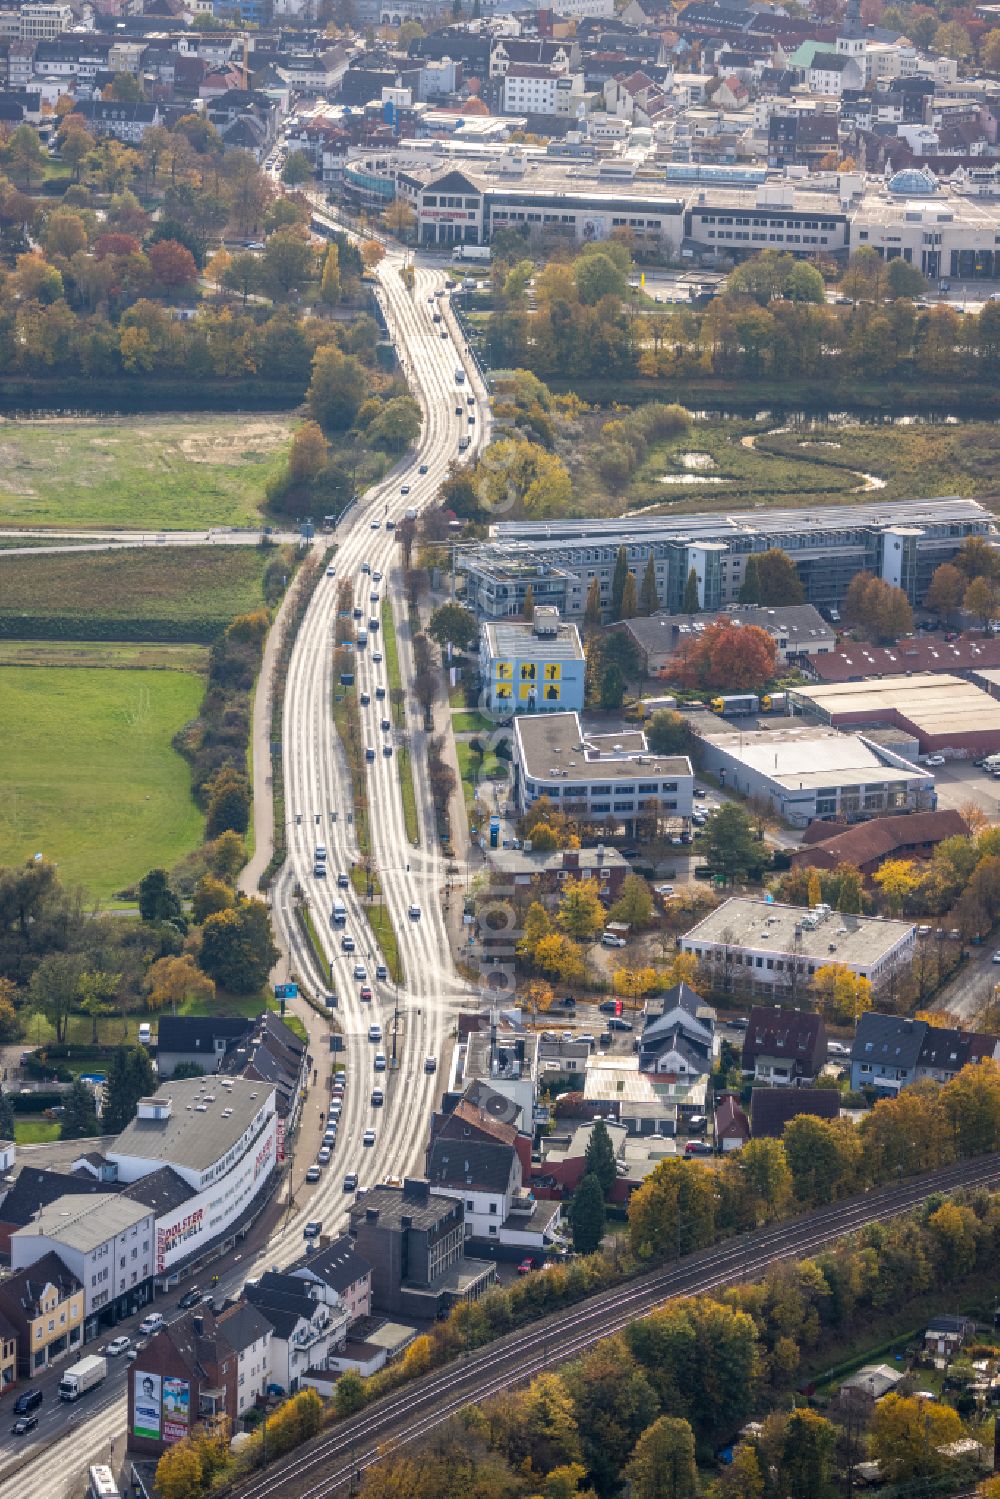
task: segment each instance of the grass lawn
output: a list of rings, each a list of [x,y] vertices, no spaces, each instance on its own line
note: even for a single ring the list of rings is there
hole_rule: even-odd
[[[377,872],[373,871],[371,877],[374,899],[370,904],[367,900],[368,876],[361,866],[353,866],[351,872],[351,881],[356,892],[362,900],[366,917],[392,978],[398,985],[406,981],[396,935],[388,909],[381,901],[381,887]]]
[[[64,884],[80,884],[89,896],[104,899],[158,865],[169,867],[202,840],[203,817],[191,796],[189,766],[171,746],[172,735],[195,715],[204,690],[202,680],[192,673],[171,671],[125,672],[107,669],[1,667],[0,698],[4,703],[3,795],[0,799],[0,863],[21,863],[39,851],[57,863]]]
[[[261,607],[263,599],[263,573],[269,562],[281,553],[269,548],[209,545],[100,553],[69,552],[62,555],[0,556],[0,635],[19,638],[142,640],[211,641],[235,615]]]
[[[474,754],[467,742],[456,741],[456,750],[467,811],[474,805],[474,792],[477,782],[506,780],[508,768],[507,764],[490,751],[482,757],[480,769],[480,757]]]
[[[466,710],[461,710],[452,713],[452,727],[455,734],[490,732],[494,726],[491,720],[478,711]]]
[[[48,1143],[59,1140],[62,1126],[57,1122],[40,1117],[16,1117],[14,1125],[16,1144],[22,1145]]]
[[[170,670],[207,673],[208,651],[206,647],[193,644],[156,643],[144,644],[74,641],[0,641],[0,666],[24,666]]]
[[[259,520],[267,480],[280,469],[295,422],[286,415],[198,416],[21,419],[0,421],[0,525],[71,527],[95,526],[131,529],[199,529],[219,525],[255,525]]]

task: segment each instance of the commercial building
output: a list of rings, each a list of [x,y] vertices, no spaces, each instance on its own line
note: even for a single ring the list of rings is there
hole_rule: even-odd
[[[923,755],[945,752],[961,757],[1000,750],[1000,702],[971,683],[949,674],[927,674],[887,681],[878,680],[794,688],[788,693],[791,710],[809,713],[829,724],[859,728],[870,726],[892,726],[913,735]]]
[[[541,797],[548,797],[557,809],[590,822],[610,822],[634,830],[637,818],[652,813],[678,819],[690,818],[693,794],[693,769],[686,755],[662,756],[650,753],[645,734],[637,730],[611,734],[596,734],[583,730],[578,713],[556,713],[533,718],[515,717],[513,740],[514,795],[522,811]]]
[[[740,732],[704,712],[691,720],[699,736],[699,765],[726,788],[746,797],[764,801],[793,827],[806,827],[812,820],[831,818],[846,823],[888,814],[934,810],[936,799],[932,772],[918,768],[888,747],[861,734],[792,724],[786,719],[776,720],[772,728]]]
[[[258,1344],[266,1334],[267,1325],[263,1318],[234,1317],[228,1324],[206,1307],[173,1320],[152,1338],[128,1371],[128,1410],[127,1445],[130,1452],[158,1458],[167,1447],[188,1437],[196,1425],[224,1415],[234,1430],[239,1410],[239,1356],[247,1339]]]
[[[912,962],[916,939],[915,927],[907,922],[863,917],[836,912],[824,905],[810,909],[733,896],[705,917],[679,939],[680,951],[692,953],[699,961],[714,992],[776,997],[806,995],[816,971],[827,964],[839,964],[870,980],[876,991]]]
[[[140,1100],[137,1116],[108,1151],[108,1160],[116,1166],[119,1179],[131,1183],[167,1164],[191,1189],[193,1195],[176,1210],[157,1219],[153,1272],[163,1289],[176,1282],[180,1271],[226,1236],[242,1230],[248,1216],[270,1188],[279,1155],[279,1137],[274,1088],[266,1083],[220,1077],[165,1082],[154,1097]]]
[[[577,625],[562,622],[556,609],[541,607],[535,609],[531,624],[509,621],[482,624],[480,636],[480,669],[487,711],[499,716],[515,713],[582,711],[584,702],[585,659]]]
[[[834,651],[836,642],[835,632],[812,604],[787,606],[727,605],[721,613],[734,624],[756,625],[774,640],[778,662],[800,664],[803,660]],[[667,678],[671,675],[673,658],[681,646],[720,617],[719,611],[690,615],[656,614],[620,622],[612,627],[629,635],[639,650],[645,676]]]
[[[55,1253],[49,1252],[26,1268],[0,1282],[0,1319],[16,1336],[18,1372],[22,1378],[30,1379],[53,1362],[75,1352],[81,1346],[84,1323],[84,1287]],[[9,1384],[10,1355],[2,1356],[3,1373],[0,1377],[0,1390]],[[0,1331],[0,1342],[10,1343],[10,1333]]]
[[[401,1187],[377,1186],[362,1194],[350,1210],[350,1232],[362,1257],[372,1265],[372,1300],[375,1310],[433,1319],[458,1302],[476,1300],[496,1278],[493,1264],[465,1259],[465,1200],[452,1196],[434,1196],[427,1180],[407,1179]]]
[[[952,558],[971,534],[1000,545],[994,517],[976,500],[942,497],[929,499],[825,506],[814,509],[766,509],[698,515],[499,522],[492,527],[489,541],[456,548],[455,567],[464,577],[467,603],[485,620],[521,614],[529,584],[536,605],[554,605],[566,619],[581,619],[592,580],[597,578],[603,609],[610,610],[612,583],[620,549],[624,548],[629,569],[641,580],[652,556],[658,598],[668,613],[680,613],[686,581],[693,568],[697,579],[699,608],[711,614],[738,602],[748,555],[775,547],[786,551],[795,563],[808,602],[825,609],[839,608],[852,578],[864,569],[903,589],[912,603],[922,602],[936,566]]]
[[[155,1214],[147,1207],[121,1195],[104,1197],[75,1194],[70,1191],[41,1210],[30,1224],[11,1234],[11,1262],[15,1268],[32,1266],[53,1253],[82,1287],[81,1319],[85,1320],[84,1339],[96,1336],[99,1329],[137,1311],[151,1298]]]
[[[946,640],[942,634],[921,632],[892,645],[883,646],[847,639],[843,644],[820,657],[811,658],[807,664],[808,674],[822,683],[858,681],[871,677],[901,677],[915,674],[938,673],[969,673],[973,679],[991,691],[990,681],[1000,667],[1000,636],[986,636],[976,631]]]

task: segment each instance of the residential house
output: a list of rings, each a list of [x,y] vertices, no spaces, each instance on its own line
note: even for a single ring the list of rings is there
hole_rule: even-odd
[[[684,982],[669,989],[662,998],[658,1012],[647,1008],[639,1044],[639,1069],[643,1071],[684,1077],[710,1073],[713,1065],[715,1012]]]
[[[742,1059],[742,1072],[756,1081],[775,1086],[795,1086],[812,1081],[826,1061],[826,1032],[822,1017],[817,1012],[773,1006],[753,1006],[744,1041]]]
[[[84,1289],[81,1283],[54,1252],[44,1255],[35,1263],[0,1282],[0,1315],[16,1334],[19,1375],[23,1378],[32,1378],[55,1361],[75,1352],[82,1345],[84,1318]]]
[[[0,1260],[10,1264],[10,1243],[12,1234],[31,1222],[41,1210],[69,1192],[78,1195],[115,1194],[119,1189],[114,1182],[94,1178],[93,1173],[77,1164],[78,1168],[71,1173],[47,1170],[24,1165],[19,1171],[13,1186],[0,1197]]]
[[[540,1174],[546,1183],[568,1196],[574,1192],[584,1176],[587,1151],[596,1122],[592,1119],[576,1125],[565,1131],[559,1128],[543,1141],[543,1161]],[[604,1123],[610,1137],[616,1161],[623,1161],[628,1131],[625,1125],[614,1120],[605,1119]],[[622,1197],[628,1195],[623,1190]]]
[[[805,79],[810,93],[838,97],[846,90],[855,90],[863,88],[865,83],[863,67],[846,55],[832,52],[817,51],[805,71]]]
[[[751,1090],[750,1127],[752,1137],[780,1139],[789,1121],[802,1114],[833,1121],[839,1117],[841,1096],[836,1088],[818,1088],[756,1087]]]
[[[234,1428],[238,1409],[238,1355],[219,1325],[222,1320],[206,1307],[173,1320],[151,1338],[129,1370],[127,1384],[128,1411],[127,1450],[153,1459],[160,1456],[167,1446],[190,1435],[195,1425],[223,1415]]]
[[[851,1087],[855,1091],[870,1087],[890,1095],[916,1081],[918,1064],[929,1026],[925,1021],[870,1011],[860,1016],[851,1051]]]
[[[354,1242],[347,1234],[327,1242],[321,1240],[318,1247],[307,1250],[303,1258],[292,1266],[289,1273],[302,1279],[319,1288],[318,1295],[330,1304],[343,1308],[351,1323],[371,1313],[372,1267],[358,1252]]]
[[[245,1299],[262,1314],[273,1330],[270,1345],[270,1380],[289,1393],[295,1393],[300,1387],[302,1377],[310,1368],[325,1369],[329,1355],[343,1343],[351,1320],[345,1308],[326,1299],[318,1282],[310,1282],[292,1273],[270,1271],[245,1286]]]
[[[264,1396],[271,1381],[271,1342],[273,1331],[271,1324],[264,1313],[245,1300],[241,1300],[235,1304],[227,1307],[216,1317],[216,1326],[236,1355],[236,1417],[240,1418],[255,1407],[258,1398]]]
[[[157,1029],[157,1067],[161,1081],[172,1076],[177,1067],[182,1064],[198,1066],[206,1073],[215,1073],[219,1070],[228,1047],[252,1031],[254,1023],[251,1019],[219,1017],[165,1016],[160,1017]]]
[[[987,1059],[1000,1059],[1000,1038],[992,1034],[970,1033],[946,1027],[928,1026],[917,1061],[915,1081],[926,1078],[939,1082],[947,1082],[965,1067]]]
[[[969,827],[957,810],[943,809],[874,819],[845,828],[823,822],[813,824],[816,840],[791,855],[792,868],[811,867],[830,871],[841,864],[854,865],[869,881],[887,859],[928,859],[939,843],[953,836],[968,837]]]
[[[290,1132],[296,1126],[308,1082],[311,1063],[306,1046],[282,1020],[271,1012],[265,1010],[254,1023],[252,1031],[236,1039],[227,1049],[218,1069],[220,1074],[264,1082],[274,1087],[276,1109],[283,1132]]]
[[[714,1121],[714,1133],[717,1148],[724,1154],[740,1149],[748,1142],[751,1136],[750,1123],[736,1096],[730,1093],[720,1095],[716,1103]]]
[[[465,1202],[465,1236],[499,1240],[513,1198],[521,1185],[521,1165],[512,1144],[440,1138],[431,1145],[428,1155],[427,1176],[433,1195],[459,1197]]]
[[[20,1339],[16,1327],[0,1312],[0,1396],[15,1385],[18,1377],[18,1353]]]
[[[372,1265],[372,1304],[376,1311],[433,1318],[459,1302],[475,1300],[495,1281],[494,1265],[465,1258],[465,1198],[432,1194],[430,1181],[407,1178],[402,1187],[379,1185],[361,1194],[350,1210],[350,1232],[362,1257]]]
[[[948,1360],[953,1359],[973,1336],[976,1330],[975,1320],[961,1315],[943,1314],[930,1319],[925,1330],[923,1342],[925,1349],[936,1357]]]
[[[93,100],[79,100],[75,103],[73,112],[82,116],[91,133],[99,137],[112,137],[128,145],[139,145],[147,132],[163,122],[158,104],[141,102],[125,103],[97,99]]]

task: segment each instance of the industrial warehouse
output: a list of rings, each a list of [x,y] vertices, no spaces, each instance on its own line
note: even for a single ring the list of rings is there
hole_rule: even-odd
[[[837,728],[894,727],[908,733],[916,740],[921,755],[944,754],[971,756],[1000,750],[1000,701],[973,684],[953,675],[929,673],[911,677],[798,687],[788,693],[792,713],[807,713]]]

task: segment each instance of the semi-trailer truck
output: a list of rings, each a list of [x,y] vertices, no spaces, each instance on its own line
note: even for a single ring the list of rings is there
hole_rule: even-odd
[[[107,1359],[99,1355],[88,1355],[64,1371],[59,1384],[59,1396],[64,1401],[74,1401],[102,1384],[108,1373]]]

